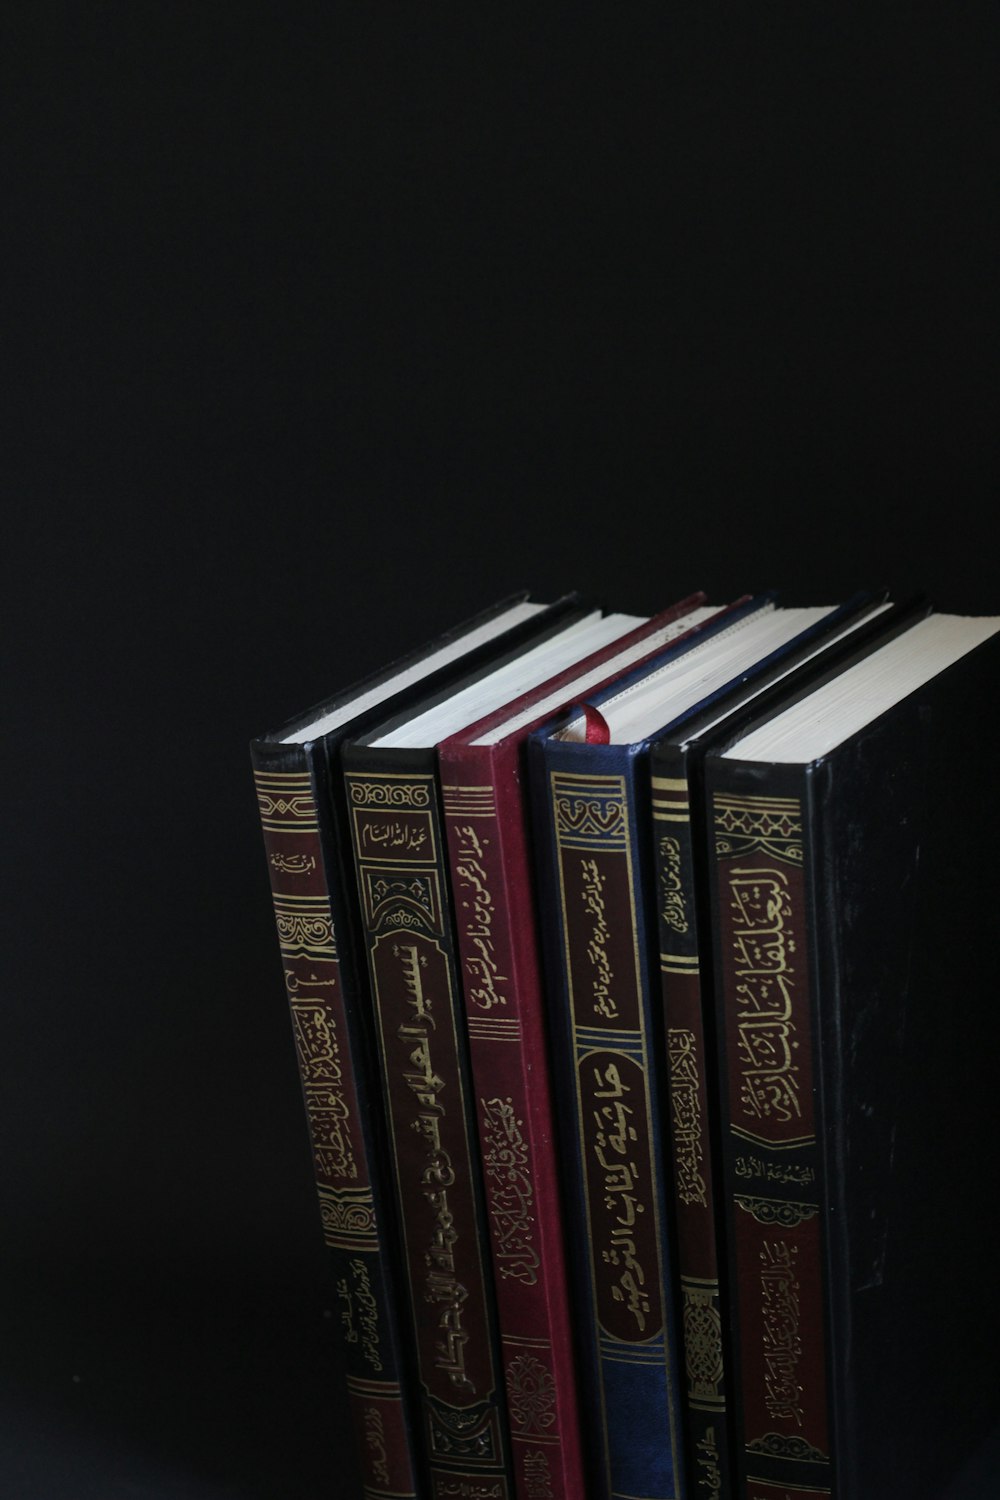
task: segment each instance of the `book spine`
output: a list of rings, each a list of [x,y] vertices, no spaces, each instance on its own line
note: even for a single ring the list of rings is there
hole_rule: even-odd
[[[400,1369],[398,1310],[393,1299],[382,1201],[378,1201],[378,1168],[365,1115],[371,1104],[371,1080],[356,1015],[347,1002],[322,839],[318,803],[323,799],[305,752],[284,749],[279,761],[254,752],[254,775],[295,1046],[308,1123],[325,1242],[331,1255],[343,1362],[366,1500],[417,1496],[413,1413]]]
[[[441,769],[450,872],[495,1279],[516,1488],[520,1500],[577,1500],[585,1491],[548,1058],[529,860],[516,750],[494,756],[483,746],[442,752]]]
[[[724,1358],[713,1149],[714,1078],[711,1073],[702,994],[700,913],[696,882],[692,814],[686,756],[679,746],[660,746],[652,752],[652,811],[659,959],[667,1055],[671,1127],[670,1141],[678,1268],[682,1301],[682,1326],[689,1467],[699,1500],[731,1500],[732,1486],[727,1407],[727,1372]]]
[[[377,1038],[388,1114],[393,1171],[422,1401],[423,1435],[428,1456],[431,1500],[511,1500],[512,1478],[495,1307],[484,1222],[485,1213],[451,929],[440,810],[434,772],[386,771],[378,756],[369,771],[363,752],[352,760],[350,747],[345,756],[345,778],[363,924],[367,939]]]
[[[735,1418],[740,1495],[749,1500],[803,1500],[836,1496],[827,1388],[828,1346],[822,1157],[817,1135],[819,1108],[811,994],[812,939],[807,875],[810,857],[809,785],[798,769],[744,764],[720,759],[709,760],[708,803],[715,931],[724,1185],[739,1396]]]
[[[545,834],[552,855],[546,892],[561,955],[552,1001],[561,1018],[562,1074],[567,1084],[567,1110],[576,1139],[569,1209],[586,1298],[580,1313],[593,1354],[589,1383],[590,1419],[601,1450],[594,1494],[672,1500],[681,1495],[683,1480],[663,1151],[659,1114],[662,1080],[657,1064],[651,996],[652,978],[641,917],[640,844],[633,800],[634,772],[629,758],[599,754],[603,747],[557,746],[546,740],[540,764]]]

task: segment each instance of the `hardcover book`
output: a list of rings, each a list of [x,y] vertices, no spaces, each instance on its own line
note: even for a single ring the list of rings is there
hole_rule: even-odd
[[[595,1495],[674,1500],[685,1492],[685,1403],[677,1334],[677,1279],[671,1166],[666,1136],[666,1047],[660,1001],[655,910],[649,903],[653,874],[648,757],[654,741],[717,700],[837,614],[832,609],[775,609],[771,596],[743,604],[651,663],[588,698],[585,707],[531,735],[532,779],[538,807],[537,833],[543,924],[549,935],[550,1007],[553,1016],[556,1071],[570,1128],[565,1154],[570,1165],[569,1216],[578,1258],[589,1426],[598,1442]],[[706,1472],[693,1452],[689,1483],[703,1485]],[[713,1477],[720,1470],[721,1446],[712,1458]]]
[[[416,1379],[409,1352],[392,1194],[388,1190],[380,1095],[371,1038],[367,982],[359,965],[358,922],[337,748],[344,735],[424,694],[447,693],[458,678],[483,673],[501,653],[517,650],[528,632],[550,629],[578,607],[574,598],[547,608],[518,595],[495,606],[436,641],[253,742],[251,752],[281,954],[314,1163],[324,1237],[330,1253],[338,1312],[339,1339],[365,1497],[416,1497],[422,1493],[422,1456]]]
[[[443,741],[438,751],[471,1075],[483,1166],[516,1484],[522,1500],[545,1494],[555,1500],[575,1500],[587,1490],[578,1409],[572,1310],[567,1278],[552,1097],[549,1085],[546,1029],[536,937],[523,757],[526,736],[537,723],[716,613],[698,594],[653,618],[562,674]]]
[[[446,843],[437,776],[437,742],[456,729],[543,681],[638,624],[636,617],[593,614],[570,623],[512,657],[503,667],[415,712],[396,714],[343,744],[341,753],[371,989],[382,1089],[387,1109],[392,1186],[397,1211],[432,1500],[465,1494],[505,1500],[515,1494],[515,1469],[508,1428],[503,1365],[486,1219],[485,1189],[471,1085],[445,858]],[[521,1470],[522,1495],[541,1485],[542,1459]]]
[[[997,1421],[1000,1399],[995,1364],[1000,1312],[984,1165],[997,1132],[995,1063],[1000,1037],[992,950],[999,890],[994,852],[1000,830],[994,766],[1000,679],[1000,621],[931,614],[788,705],[746,724],[705,758],[706,857],[711,877],[728,1277],[739,1397],[733,1409],[739,1500],[880,1500],[888,1493],[939,1500]]]
[[[677,1268],[681,1291],[684,1392],[689,1467],[705,1500],[732,1500],[734,1491],[729,1414],[732,1373],[720,1279],[722,1217],[718,1205],[718,1120],[713,1016],[704,1014],[705,998],[711,996],[711,924],[701,816],[701,765],[712,744],[771,702],[783,702],[908,626],[927,605],[889,606],[883,594],[865,593],[823,618],[700,713],[686,716],[679,728],[653,739],[650,750],[653,880],[668,1077],[673,1203],[677,1227]]]

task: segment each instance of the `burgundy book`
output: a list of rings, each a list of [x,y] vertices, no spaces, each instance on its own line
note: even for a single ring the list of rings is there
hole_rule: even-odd
[[[402,1274],[396,1255],[399,1238],[390,1189],[376,1065],[371,1043],[367,986],[359,968],[360,924],[346,862],[350,846],[338,755],[343,736],[481,674],[544,626],[580,612],[575,596],[546,609],[515,594],[253,742],[251,752],[283,968],[313,1158],[324,1237],[329,1250],[336,1305],[334,1331],[349,1399],[365,1500],[415,1500],[422,1495],[419,1400],[408,1337]]]
[[[435,701],[421,712],[396,714],[342,746],[342,759],[383,1094],[387,1112],[392,1182],[411,1320],[410,1339],[417,1366],[422,1432],[428,1456],[431,1500],[511,1500],[516,1492],[491,1259],[485,1223],[485,1198],[456,959],[437,771],[438,741],[623,633],[622,616],[603,619],[598,612],[536,636],[531,648],[510,654],[503,668]],[[548,1491],[537,1469],[525,1496],[545,1496]],[[525,1401],[538,1395],[525,1385]]]
[[[545,1010],[531,874],[532,855],[524,783],[524,751],[528,733],[557,712],[658,651],[716,613],[699,593],[663,612],[495,712],[442,741],[438,753],[475,1112],[479,1132],[517,1492],[523,1500],[542,1495],[572,1500],[586,1492],[583,1437],[578,1408],[572,1310],[564,1243],[554,1105],[550,1089]]]

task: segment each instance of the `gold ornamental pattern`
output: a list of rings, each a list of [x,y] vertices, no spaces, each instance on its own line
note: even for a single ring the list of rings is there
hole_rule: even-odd
[[[816,1216],[820,1210],[818,1204],[797,1202],[744,1195],[734,1195],[734,1201],[742,1210],[750,1214],[757,1222],[766,1227],[780,1227],[786,1229],[793,1229]]]
[[[318,829],[316,807],[308,773],[270,773],[255,771],[254,778],[261,821],[265,833],[316,833]]]
[[[717,792],[713,798],[715,845],[717,855],[743,857],[753,852],[760,852],[798,866],[803,863],[803,823],[800,799],[756,796],[736,796]]]
[[[685,1364],[689,1399],[700,1408],[720,1409],[724,1406],[722,1340],[717,1288],[715,1284],[700,1284],[682,1277],[683,1303],[683,1329]]]
[[[508,1406],[514,1437],[539,1439],[550,1435],[555,1425],[556,1386],[551,1371],[532,1353],[522,1353],[513,1358],[506,1366]]]
[[[351,802],[355,807],[400,809],[404,808],[427,809],[430,805],[430,787],[426,776],[409,782],[394,773],[390,778],[349,778],[348,785]]]
[[[329,1189],[321,1184],[318,1188],[325,1241],[330,1246],[354,1252],[377,1251],[377,1231],[372,1191],[367,1188],[354,1190],[345,1188]]]
[[[315,957],[325,959],[336,959],[337,952],[329,900],[326,896],[296,896],[275,893],[273,897],[276,922],[281,952],[286,958],[303,957]]]

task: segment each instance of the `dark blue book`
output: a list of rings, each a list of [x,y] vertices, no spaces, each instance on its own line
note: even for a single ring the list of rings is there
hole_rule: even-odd
[[[659,739],[754,679],[766,684],[781,659],[791,665],[828,635],[831,639],[878,601],[871,599],[842,608],[778,609],[771,595],[740,602],[573,712],[533,734],[529,745],[543,935],[546,945],[554,1068],[565,1121],[567,1239],[575,1248],[574,1269],[581,1311],[582,1381],[596,1500],[625,1496],[651,1500],[680,1500],[687,1466],[691,1494],[700,1478],[690,1434],[680,1308],[672,1176],[667,1121],[668,1084],[660,983],[649,772],[650,751]]]

